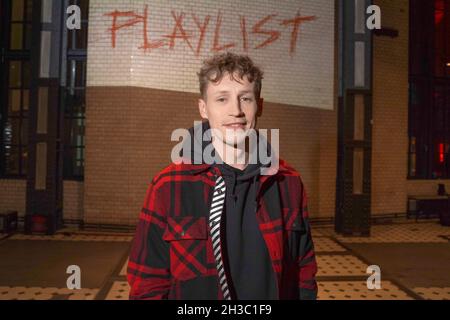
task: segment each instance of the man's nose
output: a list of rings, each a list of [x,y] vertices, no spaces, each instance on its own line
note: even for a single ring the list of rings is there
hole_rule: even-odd
[[[239,98],[235,98],[237,99],[233,99],[233,101],[231,104],[230,108],[229,113],[231,116],[238,117],[243,115],[243,112],[241,107],[241,103]]]

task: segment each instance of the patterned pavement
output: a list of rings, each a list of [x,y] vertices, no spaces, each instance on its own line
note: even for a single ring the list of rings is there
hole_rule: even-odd
[[[321,227],[313,228],[313,238],[315,246],[319,270],[317,276],[319,289],[318,298],[322,300],[403,300],[417,299],[450,300],[450,290],[447,286],[437,287],[416,287],[410,288],[403,285],[401,280],[381,276],[381,289],[368,289],[367,280],[371,274],[366,272],[368,266],[376,263],[375,261],[365,262],[361,260],[360,256],[351,250],[346,248],[346,245],[355,244],[418,244],[441,243],[450,243],[450,228],[442,226],[435,221],[427,221],[413,222],[406,220],[399,223],[383,225],[375,225],[371,227],[371,237],[344,237],[335,233],[332,227]]]
[[[411,288],[403,285],[401,280],[382,276],[380,289],[368,289],[367,280],[370,275],[367,271],[367,267],[375,261],[365,261],[357,254],[349,249],[347,245],[358,243],[383,244],[390,243],[394,244],[411,243],[450,243],[450,228],[441,226],[436,221],[416,222],[405,221],[404,223],[372,226],[371,237],[367,238],[359,237],[345,237],[335,234],[332,227],[313,227],[313,237],[319,270],[317,276],[319,291],[318,296],[319,300],[404,300],[419,299],[450,300],[450,287],[446,286],[415,287]],[[128,300],[129,287],[126,280],[127,257],[123,257],[118,263],[110,277],[104,281],[104,285],[100,288],[87,288],[79,290],[70,290],[65,288],[43,287],[16,287],[0,286],[0,300],[25,299],[46,300],[50,299],[69,300],[90,300],[95,299],[104,300]],[[28,236],[17,234],[5,239],[5,235],[0,235],[0,241],[30,240],[35,241],[47,240],[56,241],[128,242],[132,241],[132,235],[102,234],[66,234],[62,233],[51,237],[45,236]]]

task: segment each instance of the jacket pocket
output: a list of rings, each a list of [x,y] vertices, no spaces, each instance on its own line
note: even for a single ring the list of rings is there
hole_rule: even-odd
[[[206,274],[206,248],[208,237],[208,229],[206,217],[183,216],[181,217],[167,217],[167,227],[162,238],[170,244],[170,268],[173,279],[184,281]]]

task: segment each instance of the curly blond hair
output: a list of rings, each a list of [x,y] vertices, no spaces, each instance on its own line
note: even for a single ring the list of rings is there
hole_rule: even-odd
[[[210,58],[203,61],[203,64],[200,70],[197,74],[199,78],[200,90],[200,94],[203,99],[206,100],[206,96],[207,86],[210,81],[216,83],[222,80],[225,73],[227,73],[231,76],[233,80],[240,82],[235,76],[236,72],[240,79],[243,79],[245,75],[250,83],[255,83],[254,90],[256,99],[260,99],[261,90],[262,86],[263,72],[259,67],[255,65],[251,58],[246,55],[240,55],[230,52],[225,52],[227,53],[217,54]]]

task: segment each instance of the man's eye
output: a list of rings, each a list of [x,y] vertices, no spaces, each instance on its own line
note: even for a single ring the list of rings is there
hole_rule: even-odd
[[[253,100],[251,98],[247,97],[243,97],[242,99],[247,102],[251,102]]]
[[[216,100],[219,102],[223,102],[227,99],[223,98],[220,98]]]

